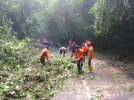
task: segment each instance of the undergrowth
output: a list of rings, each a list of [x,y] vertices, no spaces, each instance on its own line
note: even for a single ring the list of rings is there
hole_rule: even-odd
[[[47,100],[54,96],[59,90],[63,90],[65,89],[64,85],[64,81],[69,77],[75,76],[78,69],[73,66],[77,66],[71,62],[70,58],[64,57],[56,52],[53,52],[49,51],[49,54],[51,58],[51,62],[47,62],[45,66],[41,65],[40,61],[39,60],[39,55],[41,51],[40,49],[36,48],[33,47],[29,45],[29,39],[26,39],[22,41],[19,41],[15,39],[11,40],[13,41],[8,42],[4,40],[1,40],[0,43],[2,44],[0,47],[3,50],[0,54],[2,56],[0,60],[1,60],[0,71],[8,71],[9,75],[9,77],[4,77],[0,76],[0,99],[4,99],[7,98],[10,100],[14,99],[17,100],[21,99],[30,100],[40,99],[43,100]]]

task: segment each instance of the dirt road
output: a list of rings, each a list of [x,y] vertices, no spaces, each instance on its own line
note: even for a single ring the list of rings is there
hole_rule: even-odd
[[[96,57],[92,60],[93,72],[93,73],[86,73],[87,63],[84,64],[83,70],[83,74],[79,75],[77,75],[74,77],[70,78],[67,80],[66,81],[65,87],[66,87],[64,91],[60,91],[52,100],[134,100],[134,78],[133,76],[134,74],[130,74],[128,73],[132,71],[131,70],[125,71],[124,70],[124,64],[117,62],[111,60],[105,57],[99,56],[94,56]],[[35,44],[39,47],[44,47],[46,46],[39,44],[41,45]],[[51,48],[51,50],[54,50],[54,48]],[[128,66],[125,65],[127,68]]]
[[[93,69],[93,73],[87,73],[86,71],[87,65],[85,62],[83,70],[83,74],[77,76],[66,80],[66,85],[65,83],[66,88],[65,90],[58,93],[53,99],[54,100],[134,100],[134,79],[131,77],[130,77],[123,72],[121,68],[122,65],[120,64],[100,56],[95,56],[94,60],[92,61]]]

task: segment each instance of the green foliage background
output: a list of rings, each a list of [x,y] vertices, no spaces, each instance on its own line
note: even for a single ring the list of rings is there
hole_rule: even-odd
[[[124,58],[128,58],[128,57],[133,59],[134,53],[133,54],[134,48],[134,1],[132,0],[0,0],[0,56],[0,71],[7,71],[11,74],[9,78],[0,77],[0,100],[2,96],[3,97],[15,98],[34,99],[50,99],[50,97],[55,95],[57,89],[63,89],[62,87],[65,79],[69,76],[76,74],[76,69],[69,70],[67,69],[74,66],[68,58],[63,58],[57,54],[58,58],[56,58],[54,53],[50,52],[50,56],[52,57],[52,62],[42,68],[38,59],[40,51],[40,49],[35,48],[30,45],[31,37],[39,39],[46,38],[56,41],[60,42],[62,44],[67,45],[70,38],[78,44],[80,45],[87,40],[92,41],[92,45],[97,49],[104,52],[109,51],[115,54],[115,52],[121,55],[111,56],[115,59]]]
[[[92,9],[90,9],[91,14],[94,15],[95,20],[94,21],[94,30],[95,28],[93,42],[95,47],[102,51],[111,51],[120,55],[119,59],[120,58],[133,58],[134,52],[133,54],[134,46],[134,39],[133,41],[134,35],[134,28],[132,28],[134,24],[134,14],[133,16],[134,10],[134,1],[130,0],[113,0],[115,1],[109,0],[99,0]]]

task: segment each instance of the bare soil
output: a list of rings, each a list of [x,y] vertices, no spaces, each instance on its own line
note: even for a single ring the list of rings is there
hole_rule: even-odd
[[[65,90],[58,93],[53,99],[54,100],[134,100],[134,85],[133,72],[132,68],[128,65],[125,65],[127,67],[125,68],[122,67],[125,66],[119,62],[112,61],[111,59],[110,59],[99,56],[95,56],[95,57],[92,61],[92,63],[93,73],[87,73],[86,71],[87,65],[85,62],[83,69],[83,74],[80,75],[76,75],[76,77],[71,78],[67,80],[65,85],[66,89]]]
[[[123,64],[123,63],[118,61],[114,61],[106,57],[102,56],[98,56],[96,55],[92,61],[92,65],[93,71],[92,73],[87,73],[86,71],[87,67],[87,63],[84,63],[83,72],[83,74],[77,75],[74,77],[70,78],[66,80],[65,85],[66,88],[62,91],[61,91],[51,100],[134,100],[134,72],[133,65],[129,64]],[[70,57],[70,53],[68,51],[67,53],[67,57]],[[38,45],[37,43],[37,45],[39,48],[43,46],[42,45]],[[56,49],[52,48],[50,49],[53,50],[57,50],[57,47]]]

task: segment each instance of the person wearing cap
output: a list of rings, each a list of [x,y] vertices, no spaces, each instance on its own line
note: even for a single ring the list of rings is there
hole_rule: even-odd
[[[43,49],[41,53],[39,58],[43,66],[44,64],[45,66],[45,56],[49,62],[49,60],[50,58],[48,54],[49,47],[47,45],[47,47]]]
[[[83,53],[84,59],[83,59],[85,63],[85,58],[87,50],[86,46],[85,48],[85,43],[83,43],[82,46]]]
[[[83,57],[84,59],[83,54],[82,48],[81,50],[79,45],[76,45],[75,56],[75,57],[77,64],[78,69],[78,73],[81,74],[82,70],[83,62]]]
[[[60,54],[62,54],[63,51],[63,55],[65,58],[66,48],[65,47],[61,47],[59,53]]]
[[[90,41],[86,43],[88,47],[88,55],[87,53],[88,66],[87,72],[92,72],[91,64],[91,60],[92,60],[94,56],[93,47],[91,46],[91,42]]]

